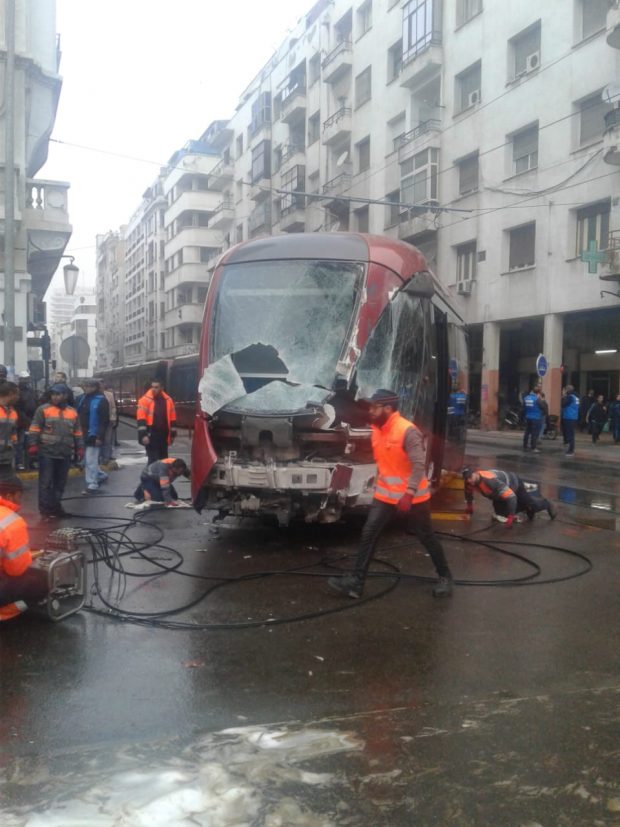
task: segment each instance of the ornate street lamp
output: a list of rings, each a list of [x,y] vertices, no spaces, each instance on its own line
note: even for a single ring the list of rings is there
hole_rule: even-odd
[[[64,282],[66,295],[73,295],[76,287],[79,274],[79,268],[74,263],[74,256],[62,256],[69,258],[70,262],[63,267]]]

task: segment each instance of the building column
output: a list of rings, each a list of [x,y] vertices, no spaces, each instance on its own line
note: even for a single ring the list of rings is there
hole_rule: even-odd
[[[501,328],[497,322],[485,322],[483,326],[483,342],[481,388],[481,430],[495,430],[498,426],[498,401],[500,345]]]
[[[542,386],[549,408],[549,413],[553,415],[560,415],[561,409],[562,371],[563,337],[563,316],[556,314],[549,314],[544,317],[544,338],[543,351],[548,363],[548,370],[542,381]]]

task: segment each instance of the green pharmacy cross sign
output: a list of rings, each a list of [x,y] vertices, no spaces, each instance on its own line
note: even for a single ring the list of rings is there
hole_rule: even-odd
[[[598,264],[607,260],[607,256],[606,253],[598,251],[598,246],[596,240],[591,240],[587,250],[583,250],[580,255],[580,259],[588,264],[588,273],[596,273],[598,268]]]

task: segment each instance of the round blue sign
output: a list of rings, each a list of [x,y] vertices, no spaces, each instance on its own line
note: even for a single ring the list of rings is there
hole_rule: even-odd
[[[458,374],[458,361],[455,359],[450,359],[449,361],[448,370],[451,377],[453,381],[456,381]]]
[[[548,370],[548,363],[544,355],[540,354],[536,361],[536,371],[539,377],[544,377]]]

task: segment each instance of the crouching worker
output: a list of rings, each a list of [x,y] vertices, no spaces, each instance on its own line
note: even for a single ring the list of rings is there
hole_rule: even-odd
[[[190,472],[184,460],[171,458],[166,459],[158,460],[150,464],[142,471],[140,484],[134,493],[134,497],[137,503],[160,503],[172,507],[180,505],[178,495],[172,482],[180,476],[190,477]]]
[[[28,529],[25,520],[16,513],[20,508],[23,488],[20,480],[16,476],[0,480],[0,621],[12,620],[28,608],[28,604],[36,604],[47,596],[47,589],[29,568],[32,562],[32,555],[30,550]]]
[[[557,508],[548,500],[543,498],[537,493],[527,491],[524,483],[515,473],[499,470],[473,470],[466,467],[462,473],[465,484],[466,509],[469,514],[473,513],[473,498],[474,490],[478,490],[481,494],[492,501],[496,519],[505,523],[507,527],[511,526],[518,512],[525,512],[531,521],[537,512],[546,510],[551,520],[557,516]]]
[[[429,483],[425,475],[426,455],[423,436],[417,427],[398,413],[399,397],[395,392],[385,389],[378,389],[369,400],[368,419],[372,427],[372,450],[378,468],[373,502],[362,532],[353,574],[327,579],[330,588],[351,598],[361,598],[368,569],[379,537],[385,527],[399,512],[407,518],[407,531],[416,535],[430,556],[439,578],[432,592],[435,597],[451,596],[453,580],[440,542],[433,531],[431,520]]]

